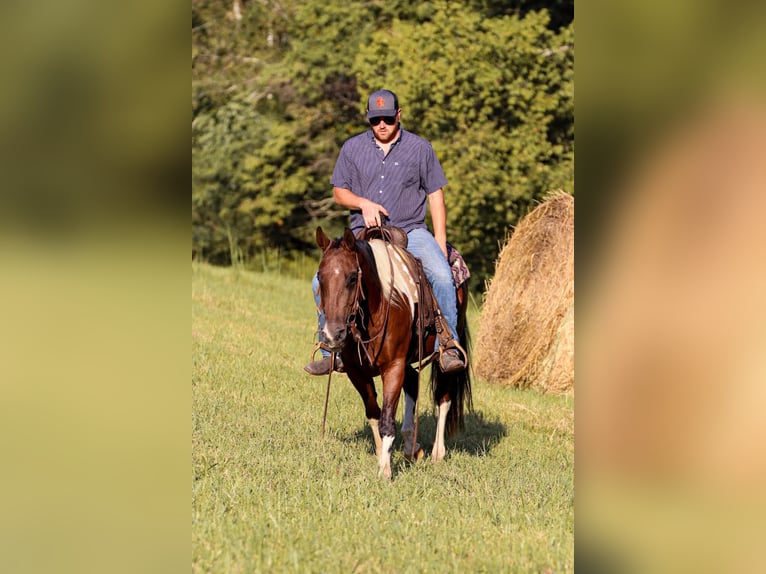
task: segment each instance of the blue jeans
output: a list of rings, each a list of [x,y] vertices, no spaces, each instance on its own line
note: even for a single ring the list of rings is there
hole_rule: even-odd
[[[414,229],[408,233],[408,250],[421,261],[427,278],[430,284],[444,319],[453,335],[458,342],[457,325],[457,304],[454,281],[451,269],[447,260],[433,236],[427,229]],[[318,277],[315,273],[312,282],[312,287],[318,312],[318,327],[319,339],[321,342],[325,319],[324,314],[319,309],[320,302]],[[325,357],[329,356],[329,352],[322,349],[322,355]],[[438,348],[438,338],[435,344]]]

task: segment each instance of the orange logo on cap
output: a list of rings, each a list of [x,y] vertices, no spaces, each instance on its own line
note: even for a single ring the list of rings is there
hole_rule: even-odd
[[[383,108],[385,105],[385,101],[383,97],[381,96],[379,96],[376,100],[376,107],[381,108]]]

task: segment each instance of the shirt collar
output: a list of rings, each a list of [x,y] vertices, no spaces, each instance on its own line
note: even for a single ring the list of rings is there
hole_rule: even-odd
[[[391,142],[391,147],[393,147],[402,141],[405,132],[400,125],[398,137],[395,140]],[[371,128],[368,132],[370,140],[373,145],[377,145],[377,141],[375,138],[374,133]]]

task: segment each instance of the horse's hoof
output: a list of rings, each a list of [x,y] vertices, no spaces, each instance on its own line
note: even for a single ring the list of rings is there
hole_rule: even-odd
[[[437,463],[444,459],[445,455],[446,455],[446,451],[439,452],[437,451],[433,451],[431,455],[431,459],[433,463]]]
[[[392,474],[391,465],[385,465],[383,466],[379,466],[377,475],[378,479],[383,478],[387,480],[391,480]]]
[[[419,461],[423,459],[425,456],[423,449],[419,447],[414,454],[414,456],[411,455],[409,450],[404,453],[404,457],[407,462]]]

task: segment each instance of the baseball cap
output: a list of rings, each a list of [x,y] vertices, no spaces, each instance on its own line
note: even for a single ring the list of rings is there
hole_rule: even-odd
[[[392,92],[388,90],[379,90],[374,92],[369,96],[367,108],[367,118],[386,116],[394,116],[399,108],[397,96]]]

